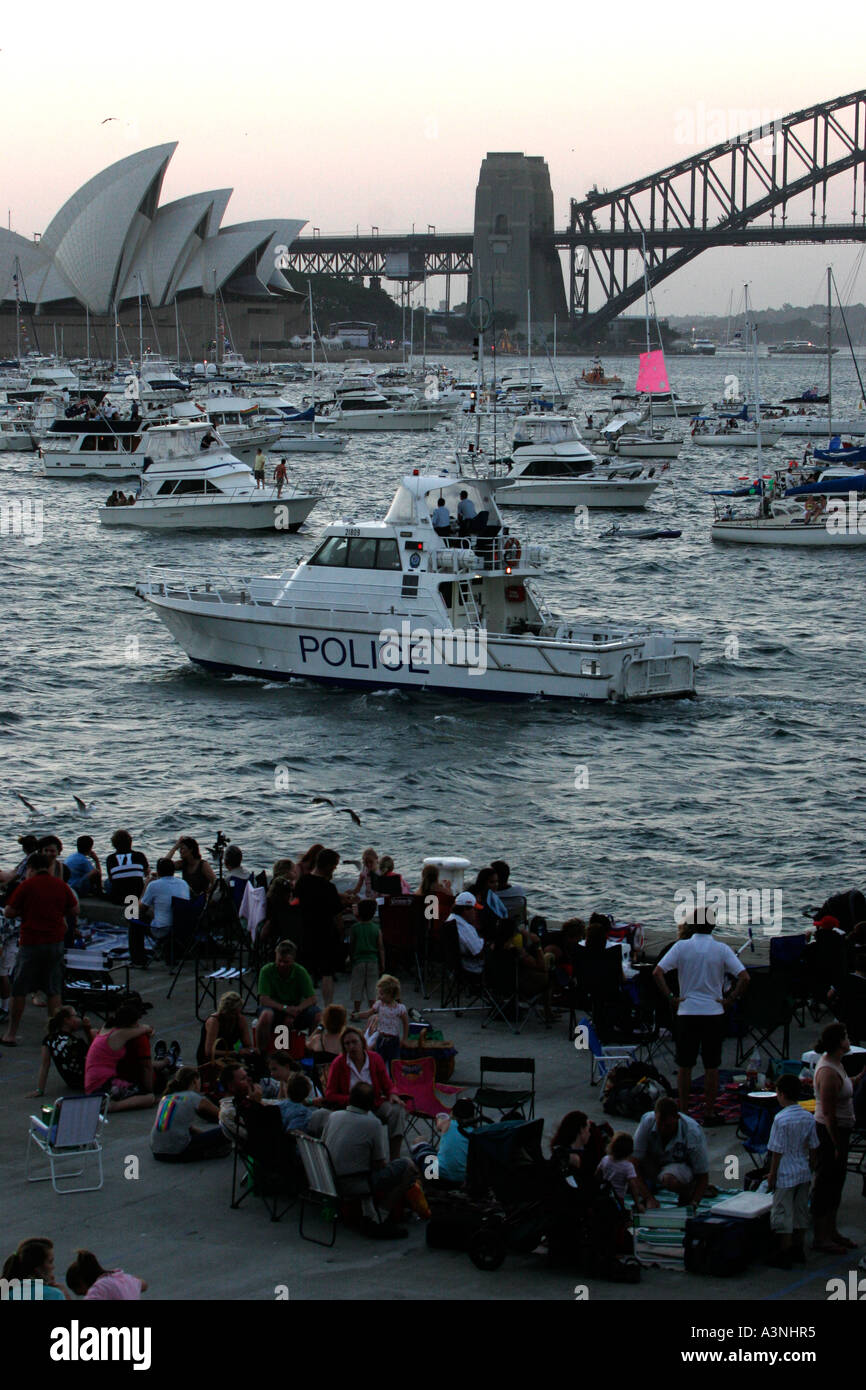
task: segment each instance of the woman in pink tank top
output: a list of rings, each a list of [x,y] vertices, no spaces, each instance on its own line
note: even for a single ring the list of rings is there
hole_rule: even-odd
[[[142,1094],[139,1087],[118,1076],[118,1066],[127,1043],[143,1035],[152,1036],[153,1027],[140,1023],[125,1025],[124,1011],[125,1005],[121,1004],[90,1043],[85,1062],[85,1092],[89,1095],[101,1093],[110,1096],[109,1111],[152,1107],[156,1100],[154,1093]]]
[[[851,1048],[844,1023],[834,1021],[825,1028],[817,1046],[821,1055],[814,1074],[816,1103],[815,1118],[819,1144],[812,1200],[812,1212],[814,1224],[814,1248],[819,1251],[838,1255],[856,1247],[856,1243],[839,1233],[837,1226],[838,1212],[846,1177],[849,1143],[855,1121],[853,1103],[854,1084],[846,1071],[842,1060]]]

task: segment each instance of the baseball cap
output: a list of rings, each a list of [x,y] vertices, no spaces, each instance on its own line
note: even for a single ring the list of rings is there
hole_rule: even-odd
[[[469,906],[474,907],[476,904],[476,900],[474,894],[470,892],[461,892],[457,897],[455,901],[455,906]]]

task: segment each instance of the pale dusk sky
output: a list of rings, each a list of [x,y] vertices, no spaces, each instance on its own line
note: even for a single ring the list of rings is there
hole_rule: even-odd
[[[866,26],[848,10],[828,25],[818,23],[814,4],[697,7],[677,0],[654,13],[646,5],[512,7],[506,4],[365,7],[354,4],[245,7],[220,3],[189,7],[158,0],[130,7],[98,1],[79,7],[47,1],[6,13],[0,38],[3,214],[23,236],[42,230],[65,199],[90,177],[126,154],[167,141],[180,141],[163,186],[163,201],[213,187],[235,188],[224,223],[274,215],[305,218],[324,233],[422,228],[471,231],[475,187],[482,158],[490,150],[516,150],[545,157],[551,170],[557,227],[566,227],[570,197],[617,186],[796,109],[859,89],[866,71]],[[748,279],[756,307],[820,300],[822,274],[829,261],[856,299],[866,299],[858,246],[707,251],[656,291],[659,313],[724,312]],[[833,201],[834,220],[851,220],[850,177]]]

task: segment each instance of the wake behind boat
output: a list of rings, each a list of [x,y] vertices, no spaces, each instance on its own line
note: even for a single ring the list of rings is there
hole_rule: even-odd
[[[548,612],[531,588],[546,559],[542,546],[524,544],[504,526],[487,481],[447,473],[423,476],[405,476],[383,521],[359,524],[344,521],[331,524],[313,555],[294,570],[275,576],[229,581],[197,581],[185,575],[153,573],[135,591],[151,605],[192,660],[212,670],[288,680],[296,677],[356,687],[428,690],[490,698],[554,697],[595,701],[634,700],[693,694],[701,642],[693,635],[642,626],[562,621]],[[461,492],[473,503],[475,515],[461,524],[445,522],[444,511],[456,518]]]

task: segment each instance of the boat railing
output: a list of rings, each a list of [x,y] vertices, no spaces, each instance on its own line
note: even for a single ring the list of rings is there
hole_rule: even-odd
[[[486,572],[509,572],[515,569],[540,571],[543,567],[547,556],[546,549],[541,545],[524,543],[516,536],[499,534],[491,537],[444,537],[445,548],[430,552],[430,569],[442,573],[457,573],[475,570]]]
[[[252,589],[256,581],[249,577],[214,578],[213,573],[174,570],[161,567],[148,567],[145,581],[135,589],[139,596],[159,595],[168,598],[180,598],[190,601],[210,600],[216,603],[236,604],[240,602],[253,602]]]

